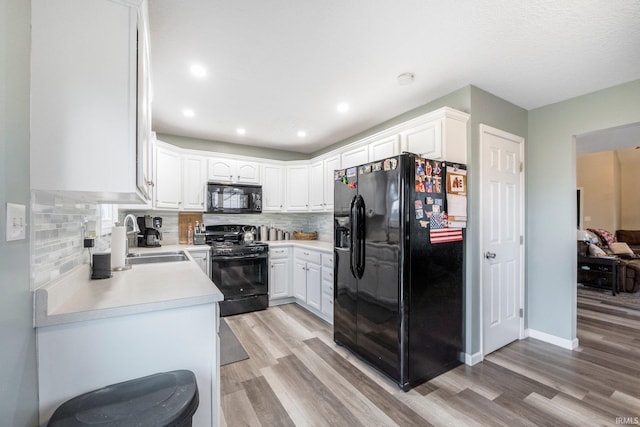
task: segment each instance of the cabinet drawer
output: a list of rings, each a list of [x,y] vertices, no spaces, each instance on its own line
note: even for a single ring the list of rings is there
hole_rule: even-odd
[[[275,259],[281,258],[285,258],[289,257],[289,248],[270,248],[269,253],[270,258]]]
[[[295,248],[295,257],[299,259],[319,265],[321,264],[321,253],[310,250],[304,249]]]
[[[333,281],[322,280],[322,290],[323,294],[331,295],[331,298],[333,298],[334,289],[334,285]]]
[[[322,256],[322,263],[323,267],[327,267],[328,268],[333,269],[333,265],[334,263],[333,258],[333,254],[329,254],[323,253]]]
[[[323,281],[327,281],[331,283],[333,283],[334,279],[333,270],[332,266],[331,268],[324,266],[323,265],[322,272],[322,279]]]

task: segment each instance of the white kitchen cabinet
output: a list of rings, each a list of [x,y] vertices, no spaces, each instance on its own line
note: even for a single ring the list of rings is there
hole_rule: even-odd
[[[269,291],[269,297],[270,301],[286,298],[291,296],[291,292],[290,285],[291,281],[290,266],[290,248],[275,248],[270,250]]]
[[[365,145],[354,148],[341,152],[341,167],[346,169],[352,167],[360,165],[368,162],[369,158],[369,148],[366,144]]]
[[[286,167],[286,211],[309,211],[309,167],[305,164],[300,164],[298,165],[291,165]]]
[[[113,203],[143,203],[149,200],[150,179],[150,99],[147,18],[147,1],[71,0],[32,0],[31,5],[30,167],[31,173],[31,188],[38,190],[68,192],[79,198],[94,202]]]
[[[182,204],[181,167],[181,156],[179,151],[168,146],[157,144],[155,150],[155,161],[156,165],[155,180],[155,200],[154,207],[161,209],[171,209],[178,210]]]
[[[331,323],[333,323],[333,313],[334,291],[334,282],[333,255],[322,253],[322,284],[321,307],[321,312],[325,319]]]
[[[319,313],[321,309],[321,253],[306,249],[294,248],[294,272],[293,276],[294,284],[294,296],[304,305],[316,310]]]
[[[182,156],[182,181],[183,185],[182,192],[182,210],[205,211],[206,183],[206,160],[201,156],[187,154]]]
[[[325,175],[324,172],[324,164],[323,160],[318,160],[310,165],[309,170],[309,178],[310,182],[309,191],[309,203],[311,211],[321,211],[325,209],[324,184]]]
[[[203,249],[188,249],[188,251],[191,256],[201,269],[207,276],[207,277],[211,277],[211,267],[210,250],[209,246],[203,246]]]
[[[448,162],[467,164],[467,123],[469,114],[445,107],[408,122],[404,130],[400,131],[401,145],[401,150],[415,153],[427,158],[447,160]]]
[[[263,211],[282,211],[284,207],[284,170],[281,165],[269,164],[263,165]]]
[[[426,158],[433,159],[438,159],[442,158],[442,120],[436,120],[431,122],[419,125],[402,133],[402,150],[414,153]]]
[[[335,156],[328,157],[324,159],[324,178],[323,182],[324,192],[324,204],[325,210],[333,211],[334,205],[334,182],[335,180],[334,171],[340,169],[340,160],[341,160],[339,155],[333,155]]]
[[[243,184],[260,184],[260,167],[258,163],[242,159],[220,158],[211,158],[208,160],[207,173],[207,177],[208,181],[225,182]]]
[[[369,143],[369,161],[374,161],[381,160],[398,155],[400,146],[399,141],[399,135],[394,134],[377,139]]]

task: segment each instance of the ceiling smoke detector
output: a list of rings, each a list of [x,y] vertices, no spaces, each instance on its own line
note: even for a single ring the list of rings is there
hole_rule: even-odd
[[[414,82],[415,76],[413,73],[404,73],[399,75],[398,74],[397,80],[400,86],[401,85],[408,85]]]

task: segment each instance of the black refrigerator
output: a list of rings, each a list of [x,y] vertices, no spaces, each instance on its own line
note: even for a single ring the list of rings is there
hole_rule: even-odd
[[[334,172],[334,340],[388,376],[405,391],[460,364],[463,352],[463,264],[464,228],[451,227],[447,215],[447,188],[466,188],[466,174],[451,174],[447,183],[447,171],[462,171],[466,167],[422,158],[412,154],[401,155]]]

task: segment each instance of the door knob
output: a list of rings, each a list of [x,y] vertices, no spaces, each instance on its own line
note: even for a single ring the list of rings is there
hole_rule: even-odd
[[[488,251],[485,254],[485,258],[488,259],[494,259],[496,258],[496,254]]]

